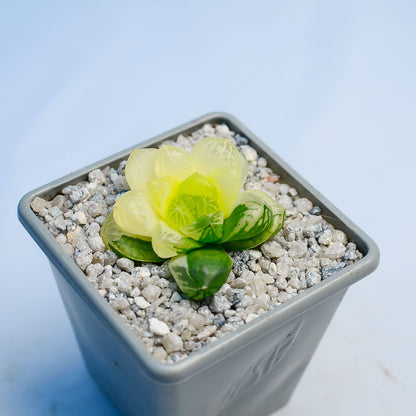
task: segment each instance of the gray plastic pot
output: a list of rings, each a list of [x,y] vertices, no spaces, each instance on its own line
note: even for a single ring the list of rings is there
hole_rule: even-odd
[[[378,248],[373,241],[234,117],[223,113],[212,113],[197,119],[30,192],[21,199],[18,209],[19,219],[49,259],[87,367],[92,376],[123,414],[148,416],[213,416],[217,415],[260,416],[269,414],[285,404],[289,399],[348,287],[372,272],[377,266],[379,258]],[[295,187],[299,193],[321,207],[324,215],[332,218],[335,226],[346,233],[364,255],[362,259],[340,271],[259,318],[175,364],[161,364],[148,354],[143,345],[119,318],[117,314],[88,281],[83,273],[65,253],[44,225],[31,210],[30,203],[37,196],[51,200],[64,186],[84,180],[90,170],[111,165],[116,167],[134,148],[151,146],[202,127],[206,123],[225,123],[234,131],[248,138],[251,144],[284,182]]]

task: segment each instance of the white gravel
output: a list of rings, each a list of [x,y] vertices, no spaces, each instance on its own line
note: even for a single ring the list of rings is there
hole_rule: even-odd
[[[245,189],[259,188],[269,192],[287,211],[287,217],[283,228],[274,238],[255,249],[231,253],[233,268],[225,285],[212,298],[198,302],[188,299],[178,291],[178,287],[171,276],[166,263],[158,264],[138,263],[118,256],[105,248],[99,233],[101,227],[119,195],[128,189],[124,174],[125,161],[116,169],[108,167],[91,171],[87,180],[64,188],[51,202],[36,196],[31,205],[33,210],[44,222],[63,249],[75,262],[91,283],[118,313],[120,317],[142,341],[148,352],[161,362],[172,363],[185,358],[191,353],[256,319],[265,313],[320,282],[350,264],[363,257],[354,243],[347,240],[345,233],[336,229],[321,216],[321,209],[299,195],[296,189],[279,181],[279,176],[268,167],[266,159],[258,156],[256,150],[250,147],[247,138],[235,134],[225,125],[214,126],[207,124],[189,136],[180,135],[177,140],[167,142],[190,150],[193,144],[205,137],[213,135],[231,139],[239,146],[249,161],[249,173]]]

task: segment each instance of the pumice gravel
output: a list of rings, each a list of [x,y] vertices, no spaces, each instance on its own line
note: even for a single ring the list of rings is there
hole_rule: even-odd
[[[117,198],[128,189],[124,173],[126,161],[121,162],[118,169],[108,167],[91,171],[87,180],[64,188],[51,202],[38,197],[31,202],[31,208],[43,221],[63,249],[84,273],[89,281],[117,312],[126,325],[138,336],[150,354],[163,363],[174,363],[231,332],[241,326],[254,320],[347,266],[363,257],[353,242],[349,242],[345,233],[336,229],[322,217],[320,208],[298,194],[296,189],[280,182],[277,174],[267,167],[266,159],[258,156],[246,138],[234,133],[225,124],[217,125],[206,124],[188,136],[179,135],[176,141],[167,140],[163,143],[181,147],[189,151],[194,144],[205,137],[214,136],[226,138],[234,142],[247,158],[249,166],[248,177],[243,189],[261,189],[269,193],[286,210],[286,221],[277,235],[256,249],[230,253],[233,261],[233,267],[225,284],[215,295],[202,301],[190,300],[180,293],[176,284],[171,276],[166,262],[159,264],[142,263],[119,257],[105,246],[99,234],[106,217],[112,209]]]

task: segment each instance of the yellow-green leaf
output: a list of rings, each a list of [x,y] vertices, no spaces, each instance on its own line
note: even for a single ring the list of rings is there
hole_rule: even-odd
[[[241,163],[240,183],[240,187],[242,187],[244,184],[247,178],[248,172],[248,162],[244,154],[240,151],[239,150],[239,154]]]
[[[102,238],[104,243],[108,246],[110,242],[119,240],[123,235],[128,237],[137,238],[146,241],[151,241],[151,237],[146,237],[138,235],[132,234],[122,230],[117,224],[114,219],[113,214],[113,210],[107,217],[104,223],[101,228],[100,233],[101,238]]]
[[[223,214],[221,210],[209,215],[204,215],[200,217],[195,221],[180,228],[179,231],[184,234],[194,239],[199,242],[204,243],[209,243],[216,242],[220,240],[223,234]]]
[[[216,137],[209,137],[202,140],[194,145],[191,154],[199,173],[206,174],[218,169],[229,167],[237,168],[239,172],[241,172],[242,166],[242,162],[240,154],[235,145],[229,140]]]
[[[155,226],[152,238],[152,246],[157,255],[163,258],[167,258],[172,257],[203,245],[201,244],[191,238],[183,236],[181,233],[171,228],[163,221],[159,220]]]
[[[202,216],[211,214],[219,210],[218,197],[218,193],[215,186],[209,180],[199,173],[193,173],[178,186],[174,196],[171,200],[167,209],[165,218],[167,223],[172,227],[178,229],[197,220]]]
[[[195,171],[193,159],[192,159],[190,154],[183,149],[175,146],[165,145],[159,149],[155,156],[154,165],[155,173],[157,177],[162,177],[169,176],[182,181]]]
[[[151,148],[141,149],[133,150],[130,155],[127,161],[125,169],[125,176],[130,188],[133,189],[145,190],[148,181],[155,176],[154,167],[154,159],[156,154],[158,150]]]
[[[117,224],[122,230],[132,234],[139,235],[146,237],[151,237],[153,229],[157,222],[158,218],[152,206],[148,200],[145,192],[141,190],[131,190],[120,196],[116,202],[113,212],[114,219]]]
[[[196,172],[186,178],[180,185],[177,190],[177,195],[183,196],[184,195],[203,196],[209,199],[216,200],[218,194],[216,188],[212,184],[205,176],[198,172]]]
[[[224,218],[227,218],[231,213],[234,207],[241,188],[241,172],[238,168],[232,167],[225,167],[223,168],[217,169],[211,172],[207,175],[208,179],[214,184],[218,192],[218,205],[223,212]]]
[[[114,220],[112,212],[108,216],[101,229],[100,234],[105,244],[109,248],[121,257],[126,257],[136,261],[155,262],[163,261],[154,251],[150,241],[145,241],[137,236],[126,233],[118,227]]]
[[[169,176],[165,176],[158,178],[154,178],[149,181],[147,187],[147,192],[148,198],[152,204],[157,213],[163,218],[165,218],[167,211],[168,205],[176,191],[179,181]]]

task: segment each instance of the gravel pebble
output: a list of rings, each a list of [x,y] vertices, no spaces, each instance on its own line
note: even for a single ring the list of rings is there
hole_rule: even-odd
[[[83,211],[79,211],[75,213],[74,213],[73,217],[72,215],[73,220],[77,222],[78,224],[83,225],[87,224],[88,220],[86,215]]]
[[[167,333],[163,338],[163,345],[167,353],[170,353],[179,351],[184,348],[183,347],[183,342],[182,338],[178,335],[174,333]]]
[[[51,202],[39,197],[35,197],[33,201],[32,201],[30,205],[33,211],[37,213],[43,212],[47,212],[47,209],[51,206]]]
[[[211,298],[209,306],[210,310],[214,313],[222,313],[226,310],[230,308],[231,304],[231,302],[224,296],[217,293],[211,297]]]
[[[167,351],[162,347],[157,347],[153,349],[152,354],[158,361],[164,361],[167,359],[168,355]]]
[[[314,206],[309,212],[309,214],[314,215],[320,215],[321,213],[321,208],[318,206]]]
[[[93,256],[91,250],[89,249],[85,249],[87,250],[76,250],[74,253],[74,259],[76,263],[81,270],[85,270],[86,269],[88,265],[92,263]]]
[[[125,258],[119,258],[116,262],[117,265],[123,270],[130,273],[133,269],[134,267],[134,263],[132,260]]]
[[[305,198],[300,198],[295,201],[295,205],[298,209],[299,211],[304,212],[309,212],[313,207],[312,203],[307,199]]]
[[[322,279],[321,275],[317,269],[309,271],[306,275],[306,281],[307,287],[311,287],[320,282]]]
[[[285,254],[285,250],[283,250],[281,246],[276,241],[272,240],[266,242],[261,245],[261,250],[266,257],[269,258],[278,258]]]
[[[331,265],[323,267],[322,268],[322,275],[323,279],[325,279],[329,277],[335,273],[341,270],[345,265],[345,263],[341,262],[335,265]]]
[[[327,246],[332,242],[332,234],[330,230],[325,230],[319,238],[318,243],[319,241],[319,244]]]
[[[155,318],[150,318],[149,321],[149,329],[152,333],[156,335],[161,336],[167,335],[170,331],[168,326],[166,323]]]
[[[110,301],[110,305],[115,309],[118,310],[122,310],[129,307],[130,306],[128,301],[125,297],[119,296],[114,299],[115,300]]]
[[[99,185],[105,184],[106,180],[104,175],[102,171],[100,169],[96,169],[88,173],[88,178],[90,182]]]
[[[334,241],[336,242],[331,242],[327,248],[325,250],[325,256],[331,259],[336,259],[341,257],[345,254],[346,250],[345,246],[339,241]]]
[[[151,303],[157,300],[161,294],[161,288],[155,285],[148,285],[150,286],[146,286],[142,291],[142,294],[145,299]]]
[[[99,235],[93,235],[88,237],[88,243],[93,252],[104,252],[106,249],[106,247],[102,239]]]
[[[148,302],[141,296],[136,296],[138,297],[134,297],[134,302],[139,308],[144,309],[148,308],[151,304]]]
[[[52,216],[53,217],[57,217],[63,214],[59,207],[55,206],[53,206],[48,210],[48,214]]]
[[[242,144],[241,149],[246,158],[249,163],[252,162],[256,161],[258,157],[255,149],[247,145],[243,145]]]
[[[301,242],[295,241],[297,242],[293,242],[290,246],[289,252],[288,253],[290,257],[295,258],[300,258],[306,255],[306,254],[308,250],[307,246],[305,242]]]
[[[280,292],[277,298],[278,302],[283,303],[290,299],[292,296],[288,293],[284,291],[283,291],[281,292]]]
[[[205,329],[198,333],[197,338],[200,340],[204,340],[212,335],[216,332],[217,328],[217,326],[215,325],[212,325],[205,327]]]
[[[225,318],[221,313],[214,318],[213,323],[215,326],[219,327],[223,325],[227,322]]]

